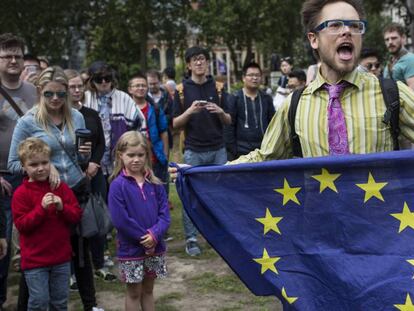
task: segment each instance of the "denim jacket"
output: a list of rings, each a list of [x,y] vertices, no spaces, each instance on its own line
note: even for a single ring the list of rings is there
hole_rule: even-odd
[[[81,164],[87,162],[88,158],[80,156],[77,152],[75,144],[75,134],[70,132],[66,125],[61,132],[55,125],[49,123],[49,133],[34,119],[38,107],[34,107],[19,119],[13,133],[8,162],[8,168],[13,174],[22,172],[22,167],[18,155],[18,145],[25,139],[31,137],[36,137],[42,139],[51,149],[51,162],[56,168],[60,174],[60,178],[71,187],[75,186],[83,177],[79,166],[75,164],[63,149],[57,140],[58,139],[62,142],[66,150],[70,153],[73,160],[77,161]],[[72,108],[72,119],[74,130],[82,128],[85,128],[85,122],[81,113]]]

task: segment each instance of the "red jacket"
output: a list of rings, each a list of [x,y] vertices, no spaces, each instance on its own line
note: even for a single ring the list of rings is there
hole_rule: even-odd
[[[70,225],[80,221],[82,212],[80,208],[77,200],[72,191],[65,183],[61,183],[57,189],[52,192],[48,181],[42,182],[29,182],[27,177],[20,186],[16,190],[12,199],[12,211],[14,223],[20,235],[21,261],[21,266],[22,270],[44,267],[60,264],[71,260],[72,254],[70,239]],[[55,206],[51,206],[46,211],[41,205],[42,198],[47,192],[51,192],[61,198],[63,203],[63,211],[57,211]]]

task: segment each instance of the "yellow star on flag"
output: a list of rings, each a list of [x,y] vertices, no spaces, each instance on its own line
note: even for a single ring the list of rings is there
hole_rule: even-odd
[[[414,259],[410,259],[408,260],[407,261],[407,262],[414,266]],[[414,274],[412,278],[413,280],[414,278]]]
[[[376,183],[371,173],[369,171],[368,182],[364,184],[356,184],[357,186],[365,191],[365,195],[364,202],[365,204],[371,197],[375,197],[382,201],[384,201],[383,197],[380,191],[380,190],[388,184],[387,182],[380,183]]]
[[[282,295],[286,300],[289,304],[293,304],[298,298],[299,297],[290,297],[288,296],[284,287],[282,287]]]
[[[407,293],[405,304],[396,304],[393,306],[402,311],[414,311],[414,306],[411,300],[411,298],[409,294]]]
[[[320,175],[316,175],[310,176],[320,182],[320,193],[321,193],[327,188],[329,188],[335,192],[338,193],[338,191],[334,183],[334,182],[337,178],[341,176],[341,174],[330,174],[328,170],[323,168],[322,167],[322,172]]]
[[[301,205],[300,204],[296,196],[296,193],[301,190],[301,187],[290,187],[285,177],[284,181],[284,185],[283,188],[280,188],[274,189],[274,191],[282,194],[283,196],[283,205],[284,205],[291,200],[299,205]]]
[[[406,202],[404,202],[404,205],[402,213],[389,214],[400,221],[400,224],[398,233],[400,233],[407,227],[412,227],[410,228],[414,229],[414,212],[411,212]]]
[[[261,265],[261,274],[263,274],[268,270],[270,270],[277,274],[278,274],[278,272],[275,266],[275,263],[280,260],[280,257],[269,257],[268,253],[266,249],[264,249],[263,252],[263,257],[261,258],[254,258],[253,260]]]
[[[272,230],[276,232],[277,233],[281,234],[281,233],[277,225],[279,221],[281,221],[283,217],[273,217],[268,208],[266,208],[266,216],[263,218],[255,218],[255,220],[256,220],[264,225],[264,235],[270,231]]]

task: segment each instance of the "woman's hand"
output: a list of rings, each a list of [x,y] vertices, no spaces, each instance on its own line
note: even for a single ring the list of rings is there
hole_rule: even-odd
[[[54,190],[59,186],[61,181],[60,180],[60,175],[59,173],[53,164],[50,165],[49,183],[52,190]]]
[[[91,142],[85,142],[84,144],[80,145],[78,150],[79,154],[80,154],[84,156],[89,156],[91,154],[91,150],[92,144]]]
[[[100,165],[96,163],[92,162],[89,162],[88,167],[86,171],[86,175],[91,179],[96,175],[100,167]]]

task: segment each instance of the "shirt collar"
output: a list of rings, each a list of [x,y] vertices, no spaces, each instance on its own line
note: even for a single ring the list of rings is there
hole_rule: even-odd
[[[348,73],[339,81],[338,82],[342,81],[346,81],[350,84],[360,89],[362,88],[363,82],[361,78],[361,72],[360,74],[356,67],[352,72]],[[314,81],[312,81],[308,88],[307,88],[311,94],[312,94],[318,90],[320,90],[325,83],[329,84],[323,77],[320,72],[320,67],[317,74],[317,75]]]

